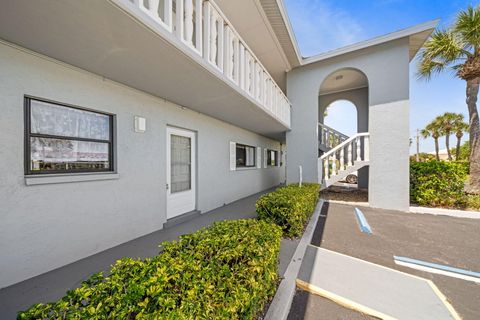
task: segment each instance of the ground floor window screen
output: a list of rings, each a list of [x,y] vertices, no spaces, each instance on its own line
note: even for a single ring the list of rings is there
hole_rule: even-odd
[[[272,150],[268,150],[267,155],[267,162],[268,166],[277,166],[278,164],[278,151]]]
[[[179,136],[175,135],[171,135],[171,192],[174,193],[189,190],[191,189],[191,139],[187,137]]]
[[[245,145],[241,144],[236,144],[236,166],[237,168],[246,167],[255,167],[255,147]]]
[[[83,172],[108,171],[113,171],[113,116],[108,114],[100,113],[60,104],[31,98],[26,98],[25,102],[26,122],[25,156],[27,174]]]

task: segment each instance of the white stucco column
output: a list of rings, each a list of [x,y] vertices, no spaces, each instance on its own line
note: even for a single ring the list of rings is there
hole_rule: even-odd
[[[369,75],[370,86],[369,101],[370,161],[369,172],[369,203],[371,207],[405,211],[409,210],[409,79],[409,47],[407,39],[400,39],[387,52],[383,59],[377,59]]]
[[[369,204],[373,207],[396,210],[408,211],[409,205],[409,100],[402,100],[370,106],[370,158],[369,181]]]

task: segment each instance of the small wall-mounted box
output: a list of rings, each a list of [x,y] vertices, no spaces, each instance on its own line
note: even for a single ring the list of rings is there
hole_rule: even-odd
[[[146,130],[146,118],[138,116],[135,116],[134,119],[134,128],[135,132],[140,133],[144,133]]]

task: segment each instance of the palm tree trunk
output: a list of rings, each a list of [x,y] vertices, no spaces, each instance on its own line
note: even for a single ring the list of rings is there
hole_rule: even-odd
[[[439,155],[439,145],[438,138],[434,138],[435,144],[436,160],[438,161],[440,160]]]
[[[462,138],[457,136],[456,152],[455,156],[455,160],[458,161],[460,157],[461,140]]]
[[[479,116],[476,101],[477,103],[480,81],[480,77],[474,78],[476,79],[467,80],[467,88],[466,93],[467,97],[466,101],[468,107],[470,123],[470,155],[469,159],[470,163],[470,177],[469,182],[466,187],[466,192],[473,194],[480,194],[480,127]]]
[[[450,148],[450,135],[447,131],[445,138],[445,142],[447,151],[448,159],[450,161],[452,160]]]

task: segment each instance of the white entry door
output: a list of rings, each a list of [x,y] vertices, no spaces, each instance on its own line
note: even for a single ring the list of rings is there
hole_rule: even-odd
[[[195,177],[196,175],[195,170],[196,166],[195,161],[195,133],[193,132],[176,128],[168,127],[167,131],[167,219],[169,219],[194,210],[196,205],[196,192],[195,188],[196,184]]]

